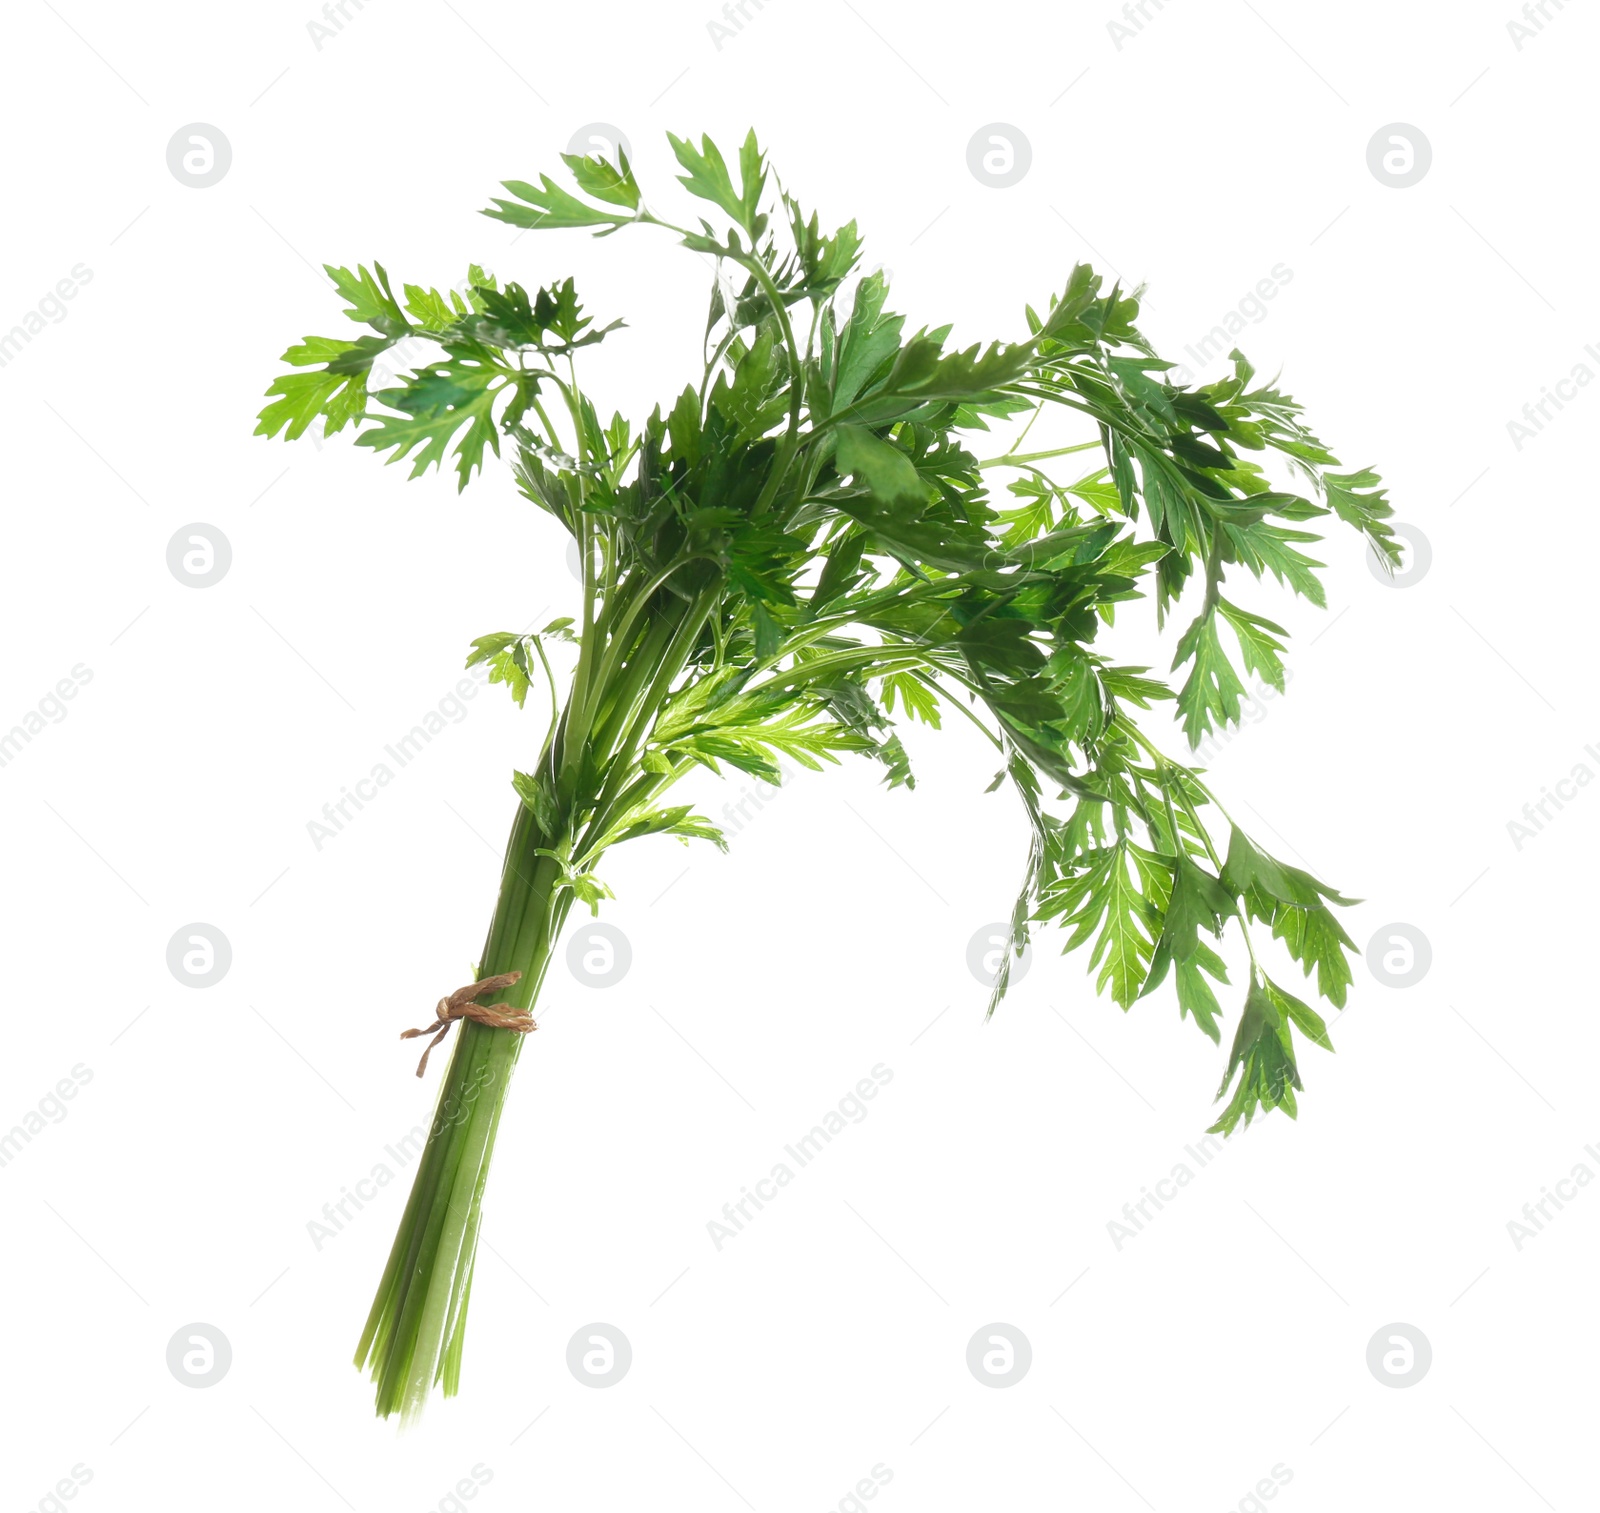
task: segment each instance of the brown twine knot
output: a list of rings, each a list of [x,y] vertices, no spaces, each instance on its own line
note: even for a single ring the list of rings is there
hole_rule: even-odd
[[[456,1019],[465,1018],[492,1028],[500,1028],[526,1034],[538,1028],[529,1010],[502,1005],[486,1005],[475,1001],[485,994],[499,991],[516,983],[523,974],[519,971],[513,971],[481,980],[458,989],[438,1002],[436,1009],[437,1022],[433,1025],[402,1031],[400,1038],[405,1039],[432,1034],[432,1038],[418,1065],[416,1075],[422,1077],[432,1050],[445,1038]]]

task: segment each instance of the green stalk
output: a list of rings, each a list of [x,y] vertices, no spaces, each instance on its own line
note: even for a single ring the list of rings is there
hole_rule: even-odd
[[[450,1396],[457,1390],[483,1201],[498,1126],[524,1035],[462,1020],[441,1087],[437,1109],[393,1247],[356,1352],[356,1365],[372,1371],[379,1415],[415,1419],[435,1384]],[[563,868],[550,854],[573,842],[580,819],[593,808],[589,839],[604,832],[616,793],[640,775],[636,763],[646,734],[689,657],[718,593],[713,587],[661,611],[620,661],[591,652],[581,663],[539,764],[540,775],[556,798],[557,819],[548,835],[528,807],[520,806],[509,837],[498,899],[478,970],[478,980],[516,970],[524,975],[491,1002],[531,1009],[538,996],[574,895],[561,885]],[[584,748],[608,772],[597,793],[576,793]],[[621,606],[608,606],[598,623],[601,629]],[[589,644],[598,647],[606,638],[596,630]]]
[[[377,1412],[414,1419],[437,1381],[452,1395],[459,1381],[461,1346],[485,1188],[497,1130],[513,1070],[525,1036],[463,1020],[443,1079],[436,1113],[392,1250],[355,1356],[358,1367],[369,1366],[377,1383]],[[572,896],[554,888],[560,873],[551,858],[533,854],[560,839],[545,835],[524,806],[513,823],[499,897],[478,975],[480,979],[516,969],[523,978],[492,1001],[531,1009],[542,984]]]
[[[1001,466],[1019,466],[1087,450],[1098,449],[1101,445],[1100,439],[1096,438],[1085,442],[1033,453],[1021,454],[1011,451],[997,457],[980,461],[977,465],[980,470]]]

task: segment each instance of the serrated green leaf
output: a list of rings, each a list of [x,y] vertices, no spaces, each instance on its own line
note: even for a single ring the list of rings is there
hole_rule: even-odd
[[[586,204],[563,190],[547,175],[541,175],[538,187],[519,180],[503,181],[503,186],[516,198],[515,202],[495,198],[492,203],[495,208],[481,212],[486,216],[526,229],[554,229],[592,227],[614,228],[626,224],[631,217]]]
[[[862,278],[856,286],[851,316],[840,333],[836,351],[831,398],[833,411],[846,409],[882,365],[899,350],[903,317],[882,312],[887,290],[887,280],[880,271]]]
[[[1272,930],[1274,937],[1284,941],[1292,958],[1301,964],[1307,978],[1316,967],[1318,993],[1339,1008],[1345,1007],[1348,988],[1353,979],[1349,957],[1358,955],[1356,945],[1330,910],[1322,905],[1299,907],[1285,903],[1278,906],[1273,915]]]
[[[840,474],[851,474],[870,491],[874,499],[891,509],[902,504],[914,505],[926,502],[927,487],[904,452],[858,425],[846,424],[838,427],[835,462]]]
[[[610,843],[615,844],[653,834],[672,834],[684,840],[695,838],[708,840],[725,852],[729,849],[722,831],[703,816],[695,814],[690,804],[657,809],[649,808],[636,812],[617,833]]]
[[[416,478],[431,465],[442,465],[453,439],[460,487],[464,489],[474,470],[480,469],[486,445],[498,455],[499,441],[493,411],[497,398],[516,377],[504,368],[469,358],[452,358],[419,370],[402,387],[383,391],[374,397],[399,415],[368,415],[376,424],[357,435],[356,444],[391,453],[388,461],[395,462],[417,449],[409,477]]]
[[[1218,633],[1216,608],[1207,608],[1191,625],[1179,642],[1173,665],[1175,671],[1190,659],[1195,663],[1177,698],[1185,733],[1191,747],[1197,747],[1207,731],[1236,721],[1245,689],[1222,647]]]
[[[1225,966],[1220,957],[1202,945],[1193,958],[1175,965],[1174,974],[1180,1017],[1192,1017],[1204,1033],[1216,1044],[1220,1044],[1221,1032],[1217,1020],[1221,1013],[1220,1006],[1206,974],[1225,985],[1228,980]]]
[[[908,716],[935,729],[941,728],[938,694],[914,673],[902,672],[888,675],[883,680],[883,707],[889,714],[894,712],[897,700],[902,704]]]
[[[372,272],[360,264],[355,271],[329,264],[323,266],[339,292],[350,304],[344,313],[354,322],[368,324],[385,336],[398,337],[409,333],[410,326],[390,289],[387,275],[381,264],[374,263]]]
[[[322,369],[315,372],[279,375],[266,392],[274,401],[260,410],[254,434],[272,438],[283,430],[285,441],[300,438],[318,416],[325,417],[325,433],[333,434],[364,413],[367,396],[365,374],[341,375]]]
[[[1256,895],[1264,895],[1271,900],[1304,908],[1320,907],[1324,900],[1340,906],[1349,906],[1359,901],[1344,897],[1306,872],[1279,861],[1260,849],[1238,827],[1232,827],[1228,852],[1221,875],[1222,884],[1236,897],[1248,899]]]
[[[559,810],[554,796],[548,784],[537,775],[516,771],[513,775],[513,787],[538,824],[543,835],[549,838],[555,838],[561,828]]]
[[[572,173],[581,191],[597,199],[637,211],[640,201],[640,191],[625,153],[619,147],[616,165],[602,155],[587,156],[562,154],[562,159]]]
[[[976,345],[947,355],[941,337],[924,333],[903,345],[886,375],[847,408],[852,418],[870,425],[895,420],[931,403],[975,400],[1020,377],[1032,362],[1031,343]]]
[[[1059,917],[1072,932],[1062,951],[1069,953],[1094,938],[1089,964],[1091,973],[1097,970],[1096,991],[1110,987],[1113,1001],[1126,1010],[1138,996],[1148,973],[1166,902],[1160,882],[1165,860],[1124,839],[1111,846],[1088,852],[1077,870],[1052,887],[1043,900],[1037,917],[1044,919]]]
[[[1403,550],[1389,522],[1394,513],[1376,472],[1369,468],[1347,473],[1325,472],[1322,477],[1327,502],[1342,520],[1363,532],[1377,554],[1393,568],[1401,564]]]
[[[697,150],[688,138],[681,139],[669,132],[668,140],[680,164],[687,172],[677,179],[691,194],[717,205],[748,231],[753,219],[753,207],[741,193],[734,188],[726,163],[719,149],[709,136],[702,136],[701,148]],[[747,139],[747,146],[754,145],[753,131]],[[755,190],[759,196],[759,181]]]
[[[1258,578],[1266,571],[1271,571],[1276,578],[1319,607],[1326,607],[1326,594],[1315,570],[1325,564],[1300,552],[1294,544],[1321,540],[1315,533],[1288,529],[1263,521],[1246,526],[1226,525],[1226,532],[1240,558]]]
[[[396,337],[361,337],[354,341],[310,336],[284,352],[282,360],[298,368],[321,362],[327,365],[314,372],[279,375],[266,392],[275,401],[261,410],[254,434],[273,437],[282,429],[286,441],[300,437],[319,415],[324,419],[324,434],[333,435],[365,414],[368,376],[376,358],[392,346]]]
[[[579,900],[589,906],[592,915],[598,916],[600,903],[604,899],[616,897],[609,886],[592,873],[571,874],[565,881]]]
[[[436,289],[410,284],[403,284],[403,291],[406,297],[406,310],[416,325],[427,331],[443,331],[468,311],[458,295],[447,296]]]
[[[1252,975],[1244,1009],[1231,1049],[1227,1067],[1216,1097],[1222,1099],[1237,1071],[1240,1075],[1232,1098],[1208,1132],[1231,1133],[1242,1117],[1247,1127],[1258,1110],[1281,1108],[1293,1118],[1298,1113],[1293,1093],[1303,1087],[1293,1051],[1287,1018],[1265,981]]]
[[[1239,645],[1243,663],[1247,671],[1263,679],[1281,692],[1285,689],[1285,671],[1278,654],[1285,649],[1283,643],[1275,638],[1287,634],[1282,627],[1219,598],[1217,608],[1233,630]]]
[[[1171,859],[1174,866],[1173,882],[1158,946],[1170,953],[1174,960],[1181,962],[1191,960],[1201,948],[1197,932],[1204,930],[1219,939],[1225,921],[1234,908],[1234,898],[1218,879],[1187,855],[1180,853]]]
[[[1141,675],[1148,670],[1141,667],[1121,668],[1102,666],[1099,671],[1100,682],[1106,693],[1115,698],[1122,699],[1140,708],[1150,708],[1154,702],[1177,697],[1165,683]]]

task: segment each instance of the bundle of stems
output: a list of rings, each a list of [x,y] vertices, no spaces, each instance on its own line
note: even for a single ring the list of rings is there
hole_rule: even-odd
[[[578,191],[511,180],[486,214],[520,228],[662,229],[716,265],[699,378],[637,428],[618,413],[607,424],[578,379],[578,354],[616,331],[585,316],[570,278],[528,291],[471,267],[463,293],[406,284],[397,298],[383,266],[327,269],[364,333],[351,339],[310,337],[286,352],[257,433],[294,439],[314,423],[424,470],[452,459],[463,489],[490,450],[509,459],[519,490],[574,538],[583,575],[579,613],[533,632],[486,634],[469,654],[522,705],[536,686],[548,692],[549,724],[536,762],[512,777],[518,803],[477,980],[521,974],[484,997],[500,1011],[533,1008],[573,903],[597,910],[609,892],[596,870],[610,847],[653,834],[724,844],[718,829],[668,792],[693,770],[729,767],[773,781],[781,758],[815,770],[851,751],[881,763],[890,786],[915,786],[896,718],[935,726],[956,711],[990,743],[1032,835],[991,1013],[1036,925],[1056,920],[1124,1010],[1172,976],[1180,1012],[1220,1045],[1223,932],[1237,923],[1248,955],[1245,998],[1218,1097],[1234,1090],[1214,1127],[1228,1132],[1263,1108],[1295,1113],[1300,1079],[1291,1031],[1331,1049],[1323,1018],[1268,975],[1250,925],[1263,924],[1330,1002],[1344,1005],[1352,944],[1330,907],[1351,902],[1255,845],[1227,816],[1198,772],[1163,755],[1134,717],[1171,699],[1190,744],[1239,717],[1244,671],[1283,688],[1283,629],[1222,594],[1226,577],[1272,578],[1323,605],[1307,521],[1336,515],[1391,565],[1400,555],[1376,474],[1342,471],[1287,397],[1234,352],[1231,374],[1199,388],[1178,383],[1135,326],[1140,300],[1079,265],[1016,341],[950,348],[948,327],[907,332],[880,273],[862,275],[855,222],[827,234],[774,179],[752,132],[731,167],[715,144],[668,137],[686,189],[717,217],[679,226],[647,206],[627,158],[565,157]],[[415,1416],[435,1386],[457,1392],[485,1187],[500,1117],[526,1034],[467,1018],[457,1032],[429,1137],[355,1360],[374,1374],[379,1414]],[[1176,644],[1177,687],[1096,649],[1120,607],[1151,591],[1160,623],[1185,599],[1196,611]],[[402,341],[430,344],[396,386],[368,393],[375,360]],[[1081,423],[1083,438],[1029,452],[1024,439],[1047,410]],[[1063,483],[1044,464],[1093,451],[1092,469]],[[1010,449],[981,457],[991,427],[1020,423]],[[1290,481],[1274,482],[1255,458],[1276,453]]]

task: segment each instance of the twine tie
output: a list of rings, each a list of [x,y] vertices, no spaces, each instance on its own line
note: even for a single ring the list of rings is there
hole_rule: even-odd
[[[432,1050],[447,1036],[452,1025],[458,1019],[468,1019],[491,1028],[505,1029],[524,1034],[534,1031],[537,1026],[529,1010],[502,1005],[487,1005],[476,1001],[484,995],[498,992],[516,983],[522,975],[519,970],[483,979],[462,987],[437,1003],[435,1024],[401,1031],[402,1040],[431,1034],[431,1039],[418,1064],[416,1077],[423,1077]]]

